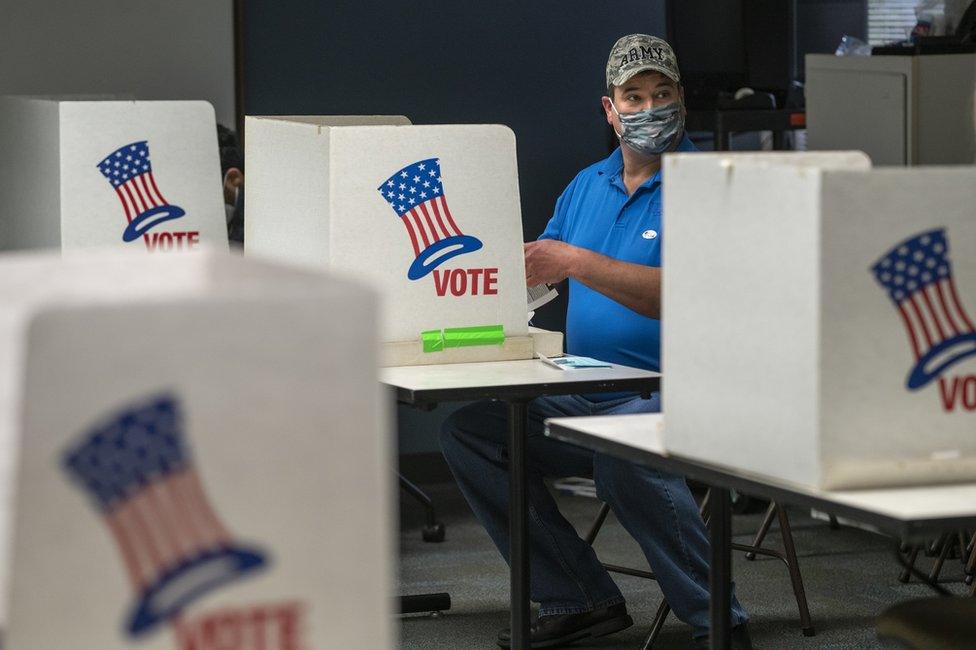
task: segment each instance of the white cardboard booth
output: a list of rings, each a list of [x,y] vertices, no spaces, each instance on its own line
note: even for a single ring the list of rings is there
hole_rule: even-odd
[[[203,101],[98,101],[0,96],[0,250],[58,248],[66,251],[96,247],[111,247],[158,251],[187,250],[203,245],[219,248],[228,246],[213,106]]]
[[[514,134],[507,127],[496,125],[411,126],[402,118],[266,117],[246,118],[247,211],[245,253],[320,268],[330,268],[370,283],[381,292],[383,300],[382,336],[384,365],[398,365],[531,358],[535,352],[528,328],[521,219]],[[357,118],[367,125],[351,125]]]
[[[857,152],[801,154],[703,154],[667,156],[665,163],[665,211],[669,223],[665,242],[663,367],[667,449],[673,453],[771,475],[791,482],[830,489],[976,480],[976,167],[871,168],[869,159]]]
[[[290,650],[300,648],[393,648],[391,600],[393,576],[391,446],[375,368],[375,296],[358,284],[212,252],[158,256],[119,252],[96,254],[17,254],[0,259],[0,527],[0,616],[6,649],[92,648]]]

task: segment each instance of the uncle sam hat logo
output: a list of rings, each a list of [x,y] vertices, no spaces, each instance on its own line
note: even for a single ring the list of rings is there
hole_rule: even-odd
[[[415,258],[408,270],[408,280],[420,280],[441,264],[454,257],[479,250],[484,246],[478,238],[462,234],[449,208],[442,183],[439,159],[432,158],[418,161],[399,170],[377,188],[405,226]]]
[[[878,283],[886,290],[906,329],[915,361],[907,380],[907,389],[918,390],[937,378],[952,366],[976,354],[976,328],[963,307],[953,279],[948,240],[944,228],[917,234],[895,246],[877,261],[871,269]]]
[[[181,207],[170,204],[163,196],[154,178],[147,141],[137,141],[121,147],[104,158],[98,165],[98,169],[114,189],[122,205],[128,223],[121,238],[127,243],[135,240],[154,227],[164,222],[182,217],[186,213]]]
[[[63,468],[86,492],[109,529],[137,598],[125,625],[129,636],[138,637],[179,614],[184,607],[206,594],[267,565],[266,553],[236,544],[208,501],[182,433],[184,425],[179,403],[173,395],[163,394],[127,406],[84,434],[63,456]]]

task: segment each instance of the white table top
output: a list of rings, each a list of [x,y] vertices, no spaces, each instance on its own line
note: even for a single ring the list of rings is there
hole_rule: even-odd
[[[547,425],[557,425],[607,439],[662,456],[668,455],[664,446],[663,431],[663,418],[662,414],[644,414],[570,417],[554,418],[546,420]]]
[[[416,366],[383,367],[380,371],[380,379],[382,383],[401,389],[418,392],[427,391],[458,391],[466,389],[483,389],[487,390],[518,387],[537,387],[542,386],[557,387],[562,384],[567,390],[578,384],[623,382],[629,380],[645,381],[660,378],[660,373],[618,365],[607,368],[556,369],[537,359]],[[609,387],[597,389],[611,391],[631,389]],[[587,392],[584,387],[580,392]]]
[[[726,475],[766,485],[784,491],[903,521],[920,521],[937,519],[976,518],[976,483],[935,485],[878,489],[826,491],[798,484],[787,483],[780,479],[720,466],[690,458],[669,455],[665,448],[663,416],[659,414],[558,418],[547,420],[547,428],[561,427],[658,456],[696,464]]]

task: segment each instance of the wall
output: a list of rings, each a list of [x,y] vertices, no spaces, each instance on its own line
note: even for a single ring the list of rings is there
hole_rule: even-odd
[[[797,35],[797,54],[795,62],[795,71],[799,79],[805,79],[805,54],[833,54],[844,35],[852,36],[867,42],[867,2],[863,0],[799,0],[796,9]]]
[[[218,120],[232,127],[235,121],[232,0],[169,0],[165,2],[129,0],[0,0],[0,94],[82,95],[118,95],[144,99],[206,99],[214,105]]]

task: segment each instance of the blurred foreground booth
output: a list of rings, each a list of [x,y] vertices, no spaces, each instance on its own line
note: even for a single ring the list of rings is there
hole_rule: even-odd
[[[802,154],[701,154],[668,156],[665,163],[665,211],[668,216],[663,311],[666,315],[663,356],[667,447],[670,452],[783,479],[796,484],[829,489],[972,481],[976,474],[976,167],[872,168],[869,158],[858,151]]]
[[[0,258],[0,514],[0,615],[5,649],[32,650],[59,648],[139,649],[273,649],[394,647],[390,597],[392,592],[391,447],[375,369],[376,297],[360,284],[213,252],[151,256],[135,252],[12,254]]]
[[[9,96],[0,98],[0,250],[56,248],[66,251],[97,247],[159,251],[189,250],[205,245],[215,249],[228,247],[214,112],[211,104],[201,101],[107,101]]]
[[[514,134],[507,127],[496,125],[411,126],[406,118],[393,116],[306,116],[246,118],[247,211],[245,253],[339,272],[369,283],[382,294],[381,365],[412,365],[533,358],[536,353],[561,354],[562,335],[528,328],[521,218]]]

